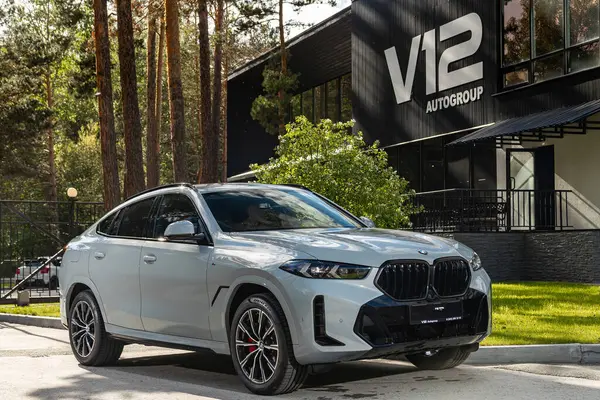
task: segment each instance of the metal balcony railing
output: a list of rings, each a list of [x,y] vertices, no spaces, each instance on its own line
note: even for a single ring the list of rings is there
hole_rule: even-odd
[[[412,217],[413,230],[432,233],[439,232],[498,232],[521,231],[544,231],[563,230],[572,228],[569,224],[569,209],[568,204],[570,191],[566,190],[487,190],[465,189],[451,189],[438,191],[419,193],[412,196],[413,203],[422,210]]]

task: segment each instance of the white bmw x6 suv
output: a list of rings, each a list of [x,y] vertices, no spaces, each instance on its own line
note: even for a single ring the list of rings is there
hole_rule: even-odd
[[[477,254],[458,242],[417,233],[377,229],[364,218],[358,218],[318,194],[300,187],[251,184],[200,185],[178,184],[143,192],[113,210],[68,245],[59,271],[62,323],[68,328],[73,352],[80,364],[97,366],[116,363],[126,343],[139,343],[189,349],[209,349],[217,353],[230,355],[241,380],[254,393],[270,395],[293,391],[303,383],[312,366],[355,360],[403,355],[417,367],[425,369],[444,369],[460,365],[491,331],[491,284]]]

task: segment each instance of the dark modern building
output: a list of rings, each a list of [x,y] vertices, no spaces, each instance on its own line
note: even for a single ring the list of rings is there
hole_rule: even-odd
[[[369,141],[378,140],[388,153],[390,162],[417,192],[415,199],[425,210],[414,218],[414,229],[455,236],[471,245],[497,267],[496,276],[501,279],[544,279],[600,281],[600,97],[600,3],[596,0],[356,0],[346,9],[289,41],[292,70],[300,74],[301,87],[291,107],[290,118],[301,113],[313,119],[353,120]],[[250,104],[261,91],[262,72],[272,52],[235,71],[229,78],[229,130],[228,155],[230,176],[246,172],[250,163],[268,161],[277,142],[250,117]]]

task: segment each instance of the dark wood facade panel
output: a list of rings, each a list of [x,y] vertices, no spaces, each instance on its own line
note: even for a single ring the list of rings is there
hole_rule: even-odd
[[[262,93],[262,74],[267,62],[263,62],[228,81],[228,177],[248,171],[250,163],[264,163],[274,155],[274,149],[278,142],[276,137],[268,134],[258,123],[251,118],[250,113],[253,100]],[[330,25],[290,47],[290,69],[294,72],[299,74],[299,93],[305,90],[316,86],[351,72],[351,27],[349,11],[334,24]]]
[[[485,1],[477,0],[356,0],[352,6],[352,68],[354,97],[353,110],[358,129],[362,130],[367,138],[380,140],[384,146],[467,129],[510,118],[580,103],[600,98],[600,69],[594,69],[501,94],[500,76],[501,16],[502,0]],[[483,37],[481,45],[474,55],[450,66],[451,70],[483,61],[484,79],[431,95],[426,95],[426,55],[420,48],[411,101],[397,105],[384,51],[395,45],[403,76],[405,76],[413,37],[436,29],[436,68],[442,53],[450,47],[469,39],[471,35],[465,34],[443,42],[439,42],[439,26],[471,13],[476,13],[482,19]],[[481,86],[484,91],[481,100],[431,113],[426,113],[428,101]]]

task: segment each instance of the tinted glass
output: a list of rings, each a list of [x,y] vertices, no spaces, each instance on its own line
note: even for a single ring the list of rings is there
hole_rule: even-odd
[[[226,232],[236,232],[292,229],[319,228],[357,227],[360,225],[317,196],[307,191],[291,191],[272,189],[256,189],[252,190],[226,191],[203,194],[209,208],[222,230]]]
[[[600,57],[599,44],[597,41],[592,43],[583,45],[574,49],[570,51],[569,56],[569,72],[575,72],[590,68],[597,67],[600,63]]]
[[[155,198],[150,198],[131,205],[123,210],[123,216],[119,225],[118,236],[142,238],[146,236],[145,230],[148,223],[150,212]]]
[[[291,100],[291,106],[290,104],[292,116],[291,120],[295,122],[295,118],[301,115],[302,115],[301,102],[301,95],[295,95]]]
[[[600,31],[599,0],[570,0],[570,33],[571,45],[585,42],[599,37]]]
[[[169,195],[165,195],[158,210],[154,230],[154,238],[160,238],[164,236],[164,233],[168,225],[175,222],[186,220],[191,222],[194,224],[196,233],[202,232],[200,220],[197,211],[192,202],[188,197],[182,194],[173,194]]]
[[[341,105],[341,118],[342,122],[346,122],[352,120],[352,86],[351,75],[349,74],[341,77],[341,94],[342,98]]]
[[[564,62],[563,52],[535,61],[534,66],[534,81],[539,82],[554,78],[562,75],[564,70],[563,66]]]
[[[504,65],[508,65],[529,59],[530,55],[530,0],[509,0],[504,2],[504,25],[503,29],[504,41]]]
[[[327,83],[327,118],[331,119],[333,122],[337,122],[339,119],[339,80],[336,79]]]
[[[423,142],[422,152],[422,191],[426,192],[444,189],[444,170],[443,147],[442,137],[437,139],[427,140]]]
[[[314,88],[315,94],[315,122],[319,122],[320,120],[325,118],[326,106],[326,94],[325,85]]]
[[[508,87],[525,83],[529,83],[529,70],[526,68],[520,68],[522,69],[517,69],[513,71],[507,72],[504,76],[504,83],[505,87]]]
[[[116,212],[104,219],[98,226],[97,231],[104,234],[109,235],[116,235],[117,231],[119,216],[120,212]]]
[[[445,189],[451,189],[455,188],[468,189],[471,187],[470,176],[470,154],[469,147],[457,145],[459,146],[451,146],[446,148],[446,161],[447,165]]]
[[[314,115],[313,104],[314,100],[313,95],[313,91],[312,89],[307,91],[302,94],[302,113],[308,120],[313,121],[314,119]]]
[[[564,5],[563,0],[535,0],[534,14],[535,34],[535,48],[536,56],[540,56],[559,49],[563,49],[564,39],[564,32],[563,28],[564,18]]]
[[[416,191],[421,191],[420,173],[420,143],[414,143],[410,144],[404,145],[398,147],[398,174],[409,182],[409,187]]]

